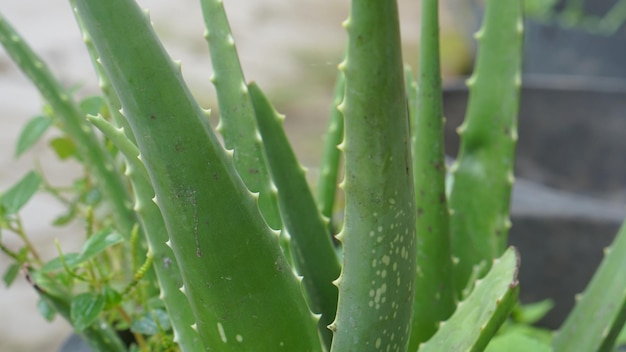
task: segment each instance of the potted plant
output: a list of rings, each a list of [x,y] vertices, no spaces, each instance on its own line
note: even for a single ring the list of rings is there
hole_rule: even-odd
[[[551,268],[541,274],[527,266],[521,269],[522,281],[526,283],[520,299],[525,302],[548,298],[554,301],[555,307],[541,322],[545,327],[556,328],[563,322],[574,303],[574,295],[582,291],[601,260],[603,248],[610,243],[621,222],[620,212],[626,202],[621,191],[625,175],[618,161],[623,147],[621,131],[626,128],[622,102],[626,99],[626,87],[622,62],[626,54],[622,49],[625,38],[623,9],[626,3],[622,1],[568,1],[539,0],[525,2],[525,34],[523,54],[523,86],[521,91],[519,141],[517,150],[515,174],[536,184],[527,192],[539,195],[548,191],[561,200],[552,205],[542,195],[530,211],[530,197],[518,198],[518,208],[514,205],[512,213],[514,227],[511,240],[522,252],[533,256],[533,262]],[[462,122],[468,92],[461,83],[453,83],[447,87],[444,96],[445,115],[448,119],[446,135],[447,150],[456,151],[459,141],[454,129]],[[482,16],[482,1],[473,1],[470,5],[477,20]],[[593,207],[581,212],[581,205],[592,203]],[[538,242],[550,244],[536,248]]]
[[[339,67],[335,108],[330,125],[317,197],[313,195],[282,128],[282,119],[256,83],[245,83],[221,0],[201,0],[220,110],[219,141],[207,120],[207,115],[187,89],[178,66],[164,51],[145,14],[133,0],[72,0],[105,97],[76,103],[5,19],[0,17],[0,43],[38,88],[48,105],[47,115],[27,125],[20,145],[25,149],[55,122],[68,140],[55,150],[79,159],[87,173],[70,193],[69,214],[83,217],[88,235],[79,253],[63,253],[51,261],[40,260],[20,227],[19,210],[41,186],[64,200],[69,200],[34,171],[1,195],[3,228],[24,240],[23,248],[0,247],[15,263],[5,275],[8,283],[22,272],[40,296],[45,315],[60,314],[97,351],[193,351],[389,351],[504,350],[567,351],[573,346],[589,350],[613,348],[623,325],[626,279],[620,275],[626,250],[626,234],[622,231],[582,298],[554,339],[530,330],[508,325],[496,335],[514,309],[520,322],[531,320],[517,307],[519,257],[514,247],[506,248],[519,98],[522,30],[521,2],[490,1],[479,37],[481,49],[470,85],[472,92],[464,125],[459,156],[453,167],[447,197],[438,38],[438,1],[422,2],[422,44],[417,85],[402,64],[397,3],[354,0],[346,27],[349,40],[345,60]],[[345,166],[341,188],[346,196],[343,223],[331,222],[342,156]],[[577,327],[599,311],[604,313],[583,330]],[[131,331],[130,343],[122,341],[122,331]]]

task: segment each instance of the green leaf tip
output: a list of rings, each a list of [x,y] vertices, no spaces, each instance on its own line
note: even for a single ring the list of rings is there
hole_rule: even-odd
[[[345,173],[344,190],[346,202],[344,227],[339,237],[343,245],[343,266],[339,289],[339,299],[332,351],[369,351],[386,350],[401,351],[407,348],[413,302],[414,282],[416,273],[415,206],[412,177],[403,65],[401,56],[397,5],[395,1],[352,0],[350,23],[346,26],[349,37],[345,69],[345,98],[343,104]]]
[[[189,91],[180,74],[134,1],[114,0],[103,2],[76,0],[77,7],[98,52],[103,53],[101,61],[124,108],[124,112],[137,139],[137,144],[154,188],[170,239],[170,244],[179,263],[186,292],[205,348],[216,348],[221,351],[272,350],[282,342],[285,349],[320,351],[321,347],[316,327],[296,279],[293,275],[274,235],[268,227],[257,206],[233,165],[232,160],[212,131],[201,108]]]
[[[409,350],[416,350],[419,344],[429,339],[436,331],[440,322],[450,317],[455,308],[457,299],[454,287],[454,268],[451,252],[448,204],[446,194],[446,168],[443,138],[444,132],[442,87],[439,51],[438,0],[422,0],[421,14],[420,56],[418,70],[418,82],[414,80],[410,70],[405,67],[406,87],[409,104],[414,185],[416,209],[417,263],[416,290]]]
[[[514,247],[510,247],[500,258],[494,260],[490,270],[484,278],[476,281],[474,288],[467,298],[459,303],[455,311],[451,317],[440,325],[439,329],[431,339],[421,345],[419,350],[421,352],[460,351],[483,351],[498,329],[506,319],[516,303],[519,291],[518,272],[520,261],[518,252]]]
[[[252,82],[248,87],[255,111],[261,135],[263,139],[270,172],[274,183],[278,191],[278,199],[285,229],[289,232],[291,240],[291,249],[296,269],[302,275],[310,307],[313,312],[321,314],[318,329],[322,335],[327,346],[331,345],[332,335],[326,327],[333,321],[336,311],[338,290],[332,283],[340,274],[340,265],[327,227],[318,209],[306,179],[306,170],[299,163],[295,154],[290,145],[283,127],[284,116],[278,114],[256,83]]]
[[[505,1],[491,0],[486,3],[483,24],[478,34],[479,46],[474,72],[467,82],[470,91],[465,120],[458,130],[461,140],[457,161],[451,171],[453,178],[448,207],[453,211],[450,216],[451,253],[460,260],[454,272],[455,288],[459,297],[470,280],[473,268],[482,262],[487,264],[477,277],[483,276],[494,258],[500,256],[506,247],[509,227],[510,200],[516,141],[517,119],[519,104],[522,39],[519,26],[522,16],[522,5],[520,0]]]
[[[576,297],[576,305],[556,334],[553,341],[553,346],[556,352],[575,350],[588,351],[611,351],[621,330],[623,329],[626,322],[626,276],[624,272],[626,265],[626,224],[622,225],[610,248],[605,251],[605,256],[584,292]],[[593,316],[593,323],[589,323],[589,318]]]

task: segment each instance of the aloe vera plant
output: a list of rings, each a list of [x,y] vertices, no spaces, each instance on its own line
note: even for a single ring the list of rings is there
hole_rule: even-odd
[[[69,321],[96,351],[127,351],[114,330],[129,328],[134,335],[133,350],[234,351],[479,351],[516,342],[518,346],[568,351],[568,341],[583,340],[591,350],[610,350],[625,322],[626,282],[615,279],[624,263],[624,230],[572,315],[551,345],[525,336],[501,334],[493,346],[490,342],[517,303],[519,254],[506,246],[519,95],[522,21],[521,0],[489,1],[483,26],[477,35],[480,51],[470,85],[471,95],[466,121],[461,129],[462,148],[451,174],[453,183],[447,198],[438,38],[438,1],[422,1],[422,43],[417,83],[403,65],[397,2],[353,0],[345,27],[349,38],[345,60],[339,67],[332,117],[325,145],[317,194],[312,191],[284,132],[280,115],[256,83],[246,83],[222,1],[201,0],[218,101],[222,143],[208,122],[209,111],[202,109],[183,81],[179,63],[170,59],[152,28],[147,14],[132,0],[71,0],[104,94],[94,109],[82,110],[6,20],[0,16],[0,43],[40,90],[51,108],[50,117],[37,120],[25,131],[26,149],[54,122],[60,122],[61,131],[80,148],[74,156],[87,165],[87,178],[96,182],[74,192],[99,190],[107,196],[101,201],[75,203],[87,226],[87,241],[81,253],[59,253],[59,258],[43,263],[20,226],[19,210],[41,186],[63,199],[61,194],[34,172],[0,196],[3,231],[16,233],[26,244],[17,251],[1,243],[0,249],[16,261],[4,277],[9,284],[23,265],[48,314],[56,312]],[[338,183],[346,198],[343,223],[332,222]],[[604,313],[597,329],[581,329],[580,322],[599,309]],[[120,275],[119,256],[126,259],[130,255],[133,275]]]

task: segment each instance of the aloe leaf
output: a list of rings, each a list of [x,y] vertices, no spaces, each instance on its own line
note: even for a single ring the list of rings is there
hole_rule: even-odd
[[[453,315],[446,321],[441,324],[438,330],[431,339],[419,346],[419,352],[462,351],[483,351],[507,317],[517,302],[519,287],[517,275],[519,266],[519,258],[516,249],[511,247],[499,258],[494,260],[490,270],[484,278],[477,281],[473,290],[466,299],[459,303]]]
[[[154,32],[146,15],[133,0],[92,1],[76,0],[77,12],[92,40],[105,70],[122,104],[123,110],[137,140],[137,144],[155,191],[155,201],[161,210],[170,238],[169,242],[179,263],[184,285],[182,289],[188,298],[196,319],[196,327],[206,350],[231,351],[267,350],[306,351],[319,351],[321,347],[313,316],[309,311],[298,282],[281,251],[276,237],[262,217],[255,199],[245,186],[235,170],[231,159],[211,130],[204,112],[193,98],[183,80],[180,68],[168,56]]]
[[[321,213],[328,221],[328,229],[333,235],[335,232],[333,221],[333,211],[336,197],[337,185],[340,167],[341,151],[337,148],[343,140],[343,116],[338,107],[343,100],[345,89],[345,82],[343,74],[339,71],[334,90],[332,107],[329,120],[323,148],[322,160],[320,168],[320,174],[317,186],[317,203]]]
[[[455,309],[456,301],[454,287],[453,266],[450,247],[449,218],[445,188],[446,169],[443,138],[444,125],[439,50],[438,0],[422,0],[421,35],[417,95],[416,116],[411,130],[412,140],[414,183],[416,198],[417,271],[413,320],[409,350],[415,351],[420,343],[429,339],[436,331],[440,322],[448,318]]]
[[[558,331],[553,341],[553,346],[556,352],[577,350],[584,351],[611,351],[619,334],[626,322],[626,277],[625,273],[626,263],[626,224],[623,224],[611,246],[605,250],[605,256],[584,292],[578,299],[574,308]]]
[[[250,191],[259,194],[259,206],[269,226],[276,230],[280,230],[282,226],[275,189],[273,189],[263,150],[262,142],[258,136],[258,131],[253,108],[240,64],[235,45],[223,5],[223,0],[201,0],[206,29],[205,37],[209,45],[211,60],[214,71],[211,79],[216,89],[219,104],[220,120],[217,130],[223,135],[225,148],[234,151],[233,157],[235,168]]]
[[[615,345],[619,348],[623,348],[622,349],[626,347],[626,327],[624,327],[617,337]]]
[[[318,328],[327,346],[330,347],[333,333],[326,327],[332,323],[336,312],[338,291],[333,282],[340,274],[340,265],[325,223],[318,209],[307,182],[304,169],[298,162],[295,154],[289,143],[283,128],[284,116],[278,114],[256,83],[250,83],[249,88],[270,168],[270,172],[278,190],[279,204],[285,227],[290,235],[293,255],[298,273],[303,276],[303,282],[309,299],[311,310],[321,315]]]
[[[38,89],[43,97],[53,109],[64,130],[73,140],[81,159],[93,174],[98,186],[112,207],[112,213],[119,231],[128,239],[136,220],[130,204],[128,192],[119,174],[115,169],[113,160],[95,134],[76,104],[67,92],[55,78],[43,62],[0,14],[0,42],[5,48],[7,52]]]
[[[99,116],[88,116],[89,120],[111,140],[127,159],[127,173],[131,180],[136,198],[135,209],[144,228],[150,252],[154,259],[153,266],[158,279],[161,292],[161,297],[171,319],[176,340],[184,352],[201,351],[202,347],[197,331],[192,329],[192,325],[195,321],[191,307],[185,295],[179,289],[183,283],[178,262],[171,248],[166,244],[169,238],[165,224],[159,208],[152,200],[155,194],[145,167],[142,162],[138,159],[139,151],[135,145],[129,140],[122,130],[116,128]]]
[[[513,181],[514,152],[517,139],[517,114],[519,102],[522,36],[522,5],[520,0],[505,1],[489,0],[486,5],[485,17],[482,27],[475,35],[480,46],[473,75],[467,82],[470,92],[465,120],[458,130],[461,137],[461,144],[457,160],[451,167],[453,182],[449,203],[451,211],[450,224],[452,253],[459,261],[455,269],[455,288],[460,295],[468,282],[474,267],[482,267],[477,276],[482,276],[489,268],[492,259],[502,254],[507,243],[508,231],[511,225],[509,218],[510,196]]]
[[[102,91],[110,114],[117,126],[123,128],[123,132],[131,142],[135,143],[135,139],[131,129],[125,118],[121,113],[121,104],[102,65],[98,60],[98,55],[89,34],[85,29],[80,17],[76,15],[75,4],[75,0],[69,0],[70,4],[74,10],[76,20],[83,36],[83,39],[93,66],[98,77],[100,90]],[[99,111],[95,112],[90,112],[89,115],[97,115]]]
[[[346,200],[344,228],[338,237],[343,244],[343,271],[337,282],[339,289],[337,317],[331,327],[335,332],[331,351],[404,351],[407,347],[413,306],[414,284],[416,272],[415,209],[411,165],[409,127],[400,40],[397,2],[392,1],[353,0],[350,17],[345,23],[349,36],[347,58],[339,67],[344,72],[346,88],[345,99],[340,108],[344,115],[345,137],[342,146],[344,153],[346,170],[343,184]]]
[[[41,183],[41,178],[35,171],[31,171],[10,188],[4,193],[0,195],[0,204],[4,209],[4,214],[9,215],[17,213],[32,197],[38,190]]]

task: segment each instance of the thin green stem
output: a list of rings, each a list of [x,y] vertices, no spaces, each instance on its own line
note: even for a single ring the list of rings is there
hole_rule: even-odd
[[[37,264],[42,265],[42,261],[40,256],[38,252],[28,236],[25,232],[22,222],[21,218],[17,216],[16,222],[17,226],[16,230],[18,231],[16,233],[26,246],[31,254],[32,254],[34,259]]]
[[[415,112],[414,120],[412,124],[412,143],[417,215],[416,224],[418,273],[416,279],[415,303],[409,350],[416,351],[419,345],[430,338],[438,328],[440,322],[448,318],[456,308],[456,302],[453,281],[453,265],[450,246],[449,217],[445,188],[446,169],[444,149],[444,125],[441,75],[439,53],[439,21],[438,0],[422,0],[420,51],[416,101]]]

